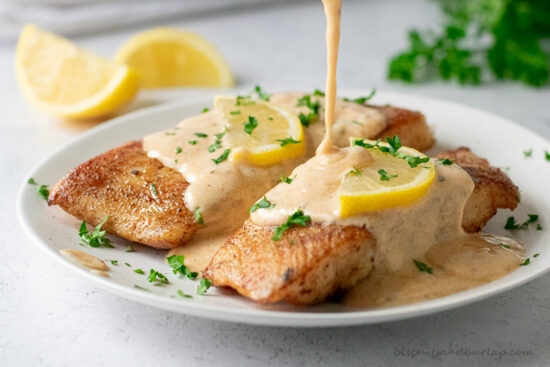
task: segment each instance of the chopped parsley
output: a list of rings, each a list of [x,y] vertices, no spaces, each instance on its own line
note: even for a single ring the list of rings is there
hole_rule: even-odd
[[[197,221],[201,226],[203,226],[205,225],[202,217],[201,211],[199,207],[198,206],[195,210],[194,214]]]
[[[135,273],[143,275],[144,273],[145,272],[141,269],[135,269],[134,271]]]
[[[214,143],[208,146],[208,150],[210,153],[214,152],[218,149],[222,147],[220,139],[216,139]]]
[[[165,134],[168,136],[173,136],[177,134],[174,132],[166,132]]]
[[[158,193],[155,183],[152,183],[150,186],[150,188],[154,198],[158,198]]]
[[[255,104],[255,102],[250,100],[250,96],[237,96],[235,105],[238,106],[244,106],[251,105]]]
[[[212,283],[208,279],[202,278],[201,279],[197,288],[197,294],[200,295],[204,295],[210,287]]]
[[[201,113],[204,113],[209,112],[209,108],[206,107],[202,109]]]
[[[550,163],[550,154],[549,152],[545,150],[545,157],[546,161],[549,161]]]
[[[196,145],[197,144],[197,140],[191,140],[187,142],[191,145]]]
[[[230,111],[230,115],[237,115],[241,114],[241,111],[240,110],[236,110],[234,111]]]
[[[273,241],[279,241],[282,237],[284,233],[294,225],[298,225],[304,227],[311,222],[311,218],[303,214],[302,210],[298,210],[290,216],[289,216],[286,222],[276,228],[275,229],[272,238]]]
[[[262,90],[262,88],[258,85],[256,85],[254,90],[258,96],[258,98],[267,102],[270,100],[270,94],[267,93]]]
[[[361,176],[361,174],[362,174],[360,170],[354,166],[352,170],[347,173],[350,175],[357,176]]]
[[[223,153],[217,158],[212,160],[215,164],[219,164],[224,161],[227,160],[228,157],[230,152],[230,149],[225,149]]]
[[[387,137],[386,139],[389,146],[380,145],[380,138],[374,143],[376,144],[365,143],[364,139],[356,139],[353,141],[353,145],[362,147],[366,149],[376,149],[383,153],[389,154],[395,157],[406,160],[411,168],[416,168],[419,164],[429,162],[429,157],[412,156],[397,151],[402,147],[400,140],[398,136],[395,136],[392,138]]]
[[[433,269],[423,262],[413,259],[414,264],[416,265],[419,270],[419,271],[428,273],[429,274],[433,274]]]
[[[380,176],[380,181],[390,181],[391,178],[394,178],[399,176],[396,174],[392,175],[388,175],[387,171],[383,169],[380,169],[377,171]]]
[[[343,100],[347,102],[353,102],[357,104],[364,104],[373,97],[376,93],[376,89],[372,89],[369,95],[364,97],[360,97],[355,99],[344,98]]]
[[[365,125],[363,123],[355,120],[352,120],[351,122],[358,125],[362,125],[360,126]]]
[[[246,134],[251,135],[253,131],[258,125],[258,121],[256,117],[252,116],[248,116],[248,122],[243,122],[244,130]]]
[[[536,253],[532,256],[535,258],[536,258],[541,254],[537,253]]]
[[[532,157],[533,149],[528,149],[530,150],[523,151],[524,156],[525,158],[529,158]]]
[[[215,135],[217,138],[218,139],[222,139],[225,135],[227,132],[227,127],[223,132],[215,134]]]
[[[128,267],[130,267],[132,266],[128,263],[126,263],[124,264]]]
[[[539,231],[543,230],[543,229],[540,223],[538,224],[537,225],[536,230]]]
[[[184,255],[172,255],[167,258],[167,262],[172,269],[174,274],[180,274],[183,276],[187,277],[192,280],[196,279],[198,275],[197,271],[192,273],[184,263],[185,257]]]
[[[138,285],[134,285],[134,287],[140,290],[150,292],[150,290],[148,288],[142,287]]]
[[[453,160],[446,158],[441,158],[437,160],[439,161],[437,162],[439,162],[443,165],[451,165],[455,162]]]
[[[49,194],[49,190],[48,185],[41,185],[37,187],[37,191],[40,196],[45,200],[48,200]]]
[[[499,243],[500,246],[504,248],[508,249],[512,248],[507,244]]]
[[[516,230],[525,229],[530,225],[528,224],[536,223],[539,219],[539,215],[533,214],[528,214],[528,219],[524,222],[522,224],[518,224],[513,216],[508,217],[504,228],[507,230]]]
[[[48,200],[49,194],[49,190],[48,185],[41,185],[36,188],[36,189],[38,193],[44,200]],[[28,184],[33,185],[37,185],[37,182],[32,177],[27,180],[27,182]]]
[[[175,152],[177,153],[175,154],[180,154],[182,152],[182,148],[180,147],[176,147]]]
[[[320,96],[324,97],[325,95],[325,93],[319,89],[315,89],[313,93],[314,96]]]
[[[194,135],[200,138],[204,138],[208,137],[208,134],[203,133],[199,132],[195,133],[194,134]]]
[[[297,144],[301,143],[301,141],[295,140],[291,137],[287,137],[289,138],[281,139],[276,139],[277,142],[280,142],[280,146],[283,147],[289,144]]]
[[[148,280],[150,283],[154,283],[155,282],[158,284],[169,284],[169,281],[167,277],[161,273],[151,268],[148,276]]]
[[[319,116],[320,104],[318,100],[314,102],[311,101],[311,95],[305,95],[299,99],[296,105],[298,107],[302,106],[306,106],[310,111],[308,114],[300,113],[299,116],[300,121],[303,126],[308,127],[313,120]]]
[[[526,258],[524,262],[520,263],[519,266],[525,266],[529,265],[531,261],[530,262],[530,258]]]
[[[281,174],[280,179],[282,183],[284,183],[291,184],[293,180],[293,178],[287,177],[283,177]]]
[[[79,236],[83,243],[88,245],[95,248],[100,247],[111,248],[115,247],[111,245],[111,241],[105,237],[106,231],[100,229],[107,221],[109,216],[107,215],[102,222],[97,225],[91,235],[88,230],[86,225],[86,221],[82,221],[81,225],[79,229]]]
[[[264,208],[270,209],[275,207],[275,203],[272,203],[267,200],[266,196],[264,196],[261,200],[255,203],[248,211],[248,212],[252,213],[259,209]]]
[[[192,298],[192,296],[184,293],[182,290],[178,289],[177,294],[178,292],[178,295],[184,298]]]
[[[106,260],[110,262],[111,262],[112,265],[117,266],[118,264],[118,260]]]

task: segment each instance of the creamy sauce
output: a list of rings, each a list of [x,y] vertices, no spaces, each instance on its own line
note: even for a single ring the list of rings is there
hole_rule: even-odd
[[[344,296],[343,303],[353,308],[371,308],[390,307],[424,301],[449,295],[482,285],[500,278],[515,270],[524,259],[524,248],[516,242],[508,238],[479,234],[470,234],[452,241],[438,244],[430,248],[421,260],[432,268],[432,274],[425,272],[420,272],[412,261],[397,271],[387,271],[377,268],[365,279],[358,284]],[[509,249],[505,248],[500,244],[509,245]]]
[[[73,262],[93,270],[101,272],[105,272],[109,270],[109,268],[104,261],[94,256],[79,250],[64,249],[59,251],[61,255]]]

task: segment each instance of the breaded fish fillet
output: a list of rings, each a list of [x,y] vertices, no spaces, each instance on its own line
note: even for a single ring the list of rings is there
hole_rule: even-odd
[[[163,166],[161,162],[147,156],[140,141],[133,141],[93,158],[72,170],[52,188],[48,201],[49,205],[58,205],[70,214],[93,225],[99,224],[105,216],[110,216],[104,227],[109,233],[156,248],[168,249],[181,246],[198,230],[199,226],[193,214],[184,205],[184,193],[188,185],[184,177],[176,170]],[[419,150],[429,149],[435,140],[421,113],[387,106],[377,108],[387,116],[388,126],[383,136],[399,133],[402,142]],[[159,197],[153,197],[151,187],[154,183]]]
[[[273,227],[260,227],[248,220],[243,227],[219,249],[204,272],[204,276],[216,286],[225,286],[233,288],[243,295],[258,302],[275,302],[284,300],[292,304],[307,304],[321,302],[337,291],[351,288],[356,282],[370,273],[373,268],[376,241],[367,229],[352,226],[330,225],[310,225],[306,227],[297,227],[287,231],[281,240],[275,243],[272,239]],[[496,212],[497,208],[505,208],[514,209],[517,205],[517,188],[500,170],[490,167],[487,161],[474,155],[466,147],[442,153],[438,156],[452,158],[470,174],[475,184],[475,188],[465,207],[463,226],[466,231],[471,232],[479,230]]]
[[[48,201],[48,205],[58,205],[70,214],[95,226],[109,214],[109,218],[103,227],[107,231],[133,241],[146,244],[158,248],[171,248],[182,245],[195,232],[199,225],[193,215],[184,205],[184,195],[188,183],[177,170],[165,166],[158,160],[149,158],[143,149],[141,141],[131,141],[120,147],[108,151],[88,161],[72,170],[52,188]]]

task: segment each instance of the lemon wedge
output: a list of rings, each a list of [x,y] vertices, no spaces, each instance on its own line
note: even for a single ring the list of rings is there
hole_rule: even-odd
[[[234,78],[227,62],[212,43],[203,37],[194,33],[168,28],[156,28],[138,34],[125,43],[117,52],[115,59],[118,63],[132,66],[140,73],[143,87],[150,88],[181,86],[208,86],[231,87],[234,83]]]
[[[363,142],[374,147],[368,149],[374,160],[373,164],[363,168],[351,170],[344,178],[339,192],[340,204],[340,216],[349,217],[364,212],[376,211],[390,208],[407,206],[424,196],[433,182],[435,175],[435,168],[433,162],[429,161],[417,164],[408,162],[406,157],[418,157],[426,159],[425,155],[411,148],[405,147],[400,147],[396,156],[380,151],[377,147],[390,147],[385,143],[381,143],[364,139]]]
[[[255,165],[272,165],[285,159],[294,158],[304,153],[305,146],[303,128],[297,116],[286,110],[275,106],[262,100],[252,100],[248,98],[228,96],[215,96],[214,107],[223,113],[227,121],[227,140],[231,150],[230,159],[235,162],[247,161]]]
[[[27,25],[21,33],[16,49],[15,66],[18,83],[23,94],[29,102],[38,108],[62,117],[79,118],[91,118],[101,116],[112,112],[133,98],[139,87],[139,76],[130,68],[126,66],[119,66],[115,63],[100,57],[82,49],[66,39],[40,29],[33,25]]]

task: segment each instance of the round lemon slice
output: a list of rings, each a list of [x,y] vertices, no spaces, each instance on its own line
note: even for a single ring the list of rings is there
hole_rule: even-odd
[[[101,116],[112,112],[133,98],[139,87],[139,75],[127,66],[119,66],[114,62],[105,59],[79,48],[68,40],[40,29],[33,25],[27,25],[21,34],[16,49],[15,66],[18,82],[23,94],[30,103],[43,110],[62,117],[79,118],[91,118]]]
[[[255,165],[272,165],[285,159],[294,158],[304,153],[305,146],[303,128],[297,116],[286,110],[275,106],[262,100],[252,100],[248,98],[229,96],[215,96],[214,107],[223,113],[227,121],[227,139],[231,152],[230,159],[235,162],[246,161]]]
[[[368,149],[374,160],[373,164],[363,168],[354,168],[344,178],[339,192],[340,202],[340,216],[349,217],[364,212],[376,211],[390,208],[407,206],[424,196],[433,182],[435,175],[435,165],[430,161],[418,164],[413,168],[405,158],[407,156],[425,158],[426,156],[412,148],[402,147],[398,149],[399,155],[394,156],[389,153],[385,153],[376,148],[377,142],[366,140],[363,141],[376,147]],[[378,146],[389,146],[384,143],[378,143]]]
[[[208,86],[231,87],[234,83],[234,78],[227,62],[213,44],[205,38],[197,34],[170,28],[156,28],[138,34],[125,43],[118,51],[115,58],[118,63],[132,66],[140,73],[142,80],[142,87],[153,88],[179,86]]]

